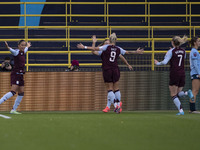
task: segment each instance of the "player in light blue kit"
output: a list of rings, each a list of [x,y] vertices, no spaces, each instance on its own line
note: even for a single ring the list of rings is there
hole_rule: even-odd
[[[192,48],[190,54],[190,67],[191,71],[190,72],[192,83],[192,92],[194,96],[190,100],[190,113],[200,113],[196,111],[195,103],[196,101],[196,97],[199,91],[200,87],[200,55],[198,51],[198,49],[200,45],[200,39],[197,37],[193,37],[190,42],[190,43],[192,46]]]

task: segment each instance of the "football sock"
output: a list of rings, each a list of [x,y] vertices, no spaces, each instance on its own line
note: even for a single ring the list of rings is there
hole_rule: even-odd
[[[109,104],[114,103],[115,95],[111,89],[109,92],[108,90],[107,100],[111,101],[109,102],[111,103]],[[108,103],[107,104],[108,106]]]
[[[109,99],[107,99],[107,107],[109,107],[110,109],[111,104],[111,100]]]
[[[11,91],[7,93],[0,99],[0,104],[2,104],[2,103],[16,94],[16,92],[12,91]]]
[[[115,108],[120,105],[117,104],[119,104],[119,100],[116,100],[115,98],[114,102],[114,106]]]
[[[179,111],[179,112],[183,112],[183,111],[180,100],[179,99],[177,96],[173,96],[172,99],[174,103]]]
[[[117,105],[120,106],[121,96],[120,90],[117,90],[114,92],[116,100],[118,100],[118,101]]]
[[[18,95],[13,106],[13,110],[16,110],[22,100],[23,96],[24,96],[24,92],[19,94]]]
[[[187,92],[182,91],[177,94],[178,97],[182,97],[187,95]]]
[[[190,111],[196,111],[195,103],[191,103],[190,101]]]
[[[118,104],[116,103],[114,103],[114,107],[116,108]]]

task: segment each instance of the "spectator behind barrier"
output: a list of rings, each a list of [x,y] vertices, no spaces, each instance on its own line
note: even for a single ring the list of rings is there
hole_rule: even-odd
[[[1,67],[1,71],[11,71],[13,67],[11,63],[11,61],[10,57],[5,57],[4,61],[2,63]]]
[[[65,70],[68,71],[79,71],[79,62],[77,60],[73,60],[69,69]]]

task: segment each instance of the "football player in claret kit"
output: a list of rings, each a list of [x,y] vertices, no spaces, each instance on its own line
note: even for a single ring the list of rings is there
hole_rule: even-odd
[[[20,103],[24,95],[24,81],[23,76],[25,72],[24,73],[25,61],[25,55],[28,50],[28,49],[31,45],[31,43],[29,42],[25,42],[24,40],[20,40],[18,43],[18,49],[15,49],[15,50],[10,47],[9,47],[7,42],[5,42],[5,44],[7,48],[12,54],[14,57],[14,67],[11,73],[11,91],[5,94],[0,100],[0,104],[2,104],[2,103],[16,94],[17,91],[18,93],[18,95],[16,99],[12,109],[10,112],[12,114],[22,114],[16,111],[16,110]]]
[[[141,54],[143,53],[143,49],[138,48],[136,51],[126,51],[120,47],[116,46],[117,37],[115,33],[112,33],[109,37],[110,44],[104,45],[100,47],[91,47],[85,46],[82,44],[81,43],[77,45],[78,48],[83,49],[87,49],[95,51],[102,51],[101,57],[102,61],[102,69],[104,81],[107,85],[107,89],[108,93],[107,97],[109,98],[112,103],[114,103],[115,108],[114,112],[119,113],[121,112],[120,104],[120,100],[121,94],[119,89],[119,85],[120,73],[118,65],[117,60],[120,55],[129,54]],[[115,95],[114,93],[113,91],[115,91]]]
[[[122,106],[121,95],[119,89],[116,91],[114,91],[115,97],[115,99],[113,104],[116,105],[118,104],[114,102],[116,101],[115,100],[121,101],[120,102],[119,106],[120,108],[120,113],[122,110]],[[107,105],[102,111],[106,113],[110,111],[110,107],[112,103],[111,100],[107,98]],[[129,69],[129,70],[133,70],[133,68],[122,55],[119,55],[119,58],[126,64]],[[110,44],[110,43],[109,39],[105,39],[100,45],[97,46],[99,47],[105,45]],[[102,55],[102,51],[92,51],[92,54],[99,56],[101,56]],[[93,40],[92,46],[95,47],[97,40],[95,35],[93,36],[92,37],[92,42]],[[107,83],[106,83],[105,82],[106,90],[108,85]],[[115,105],[114,107],[116,107]]]
[[[174,36],[172,39],[171,43],[173,47],[166,53],[165,58],[163,61],[159,62],[156,60],[155,59],[155,64],[158,65],[166,65],[170,60],[170,75],[169,88],[171,97],[179,112],[177,115],[184,115],[184,112],[179,99],[180,97],[188,95],[189,97],[193,97],[191,89],[185,92],[183,91],[182,90],[185,84],[185,76],[184,61],[185,57],[186,59],[186,54],[184,49],[180,48],[181,45],[187,42],[187,36],[185,36],[182,38],[181,38],[178,36]]]

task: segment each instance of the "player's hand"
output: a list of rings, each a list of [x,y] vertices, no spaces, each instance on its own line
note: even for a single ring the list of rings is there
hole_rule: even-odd
[[[154,58],[154,63],[157,64],[159,62],[155,59]]]
[[[200,78],[200,75],[198,75],[198,78]]]
[[[7,42],[5,40],[5,45],[7,49],[11,49],[10,48]]]
[[[27,42],[27,46],[28,48],[31,47],[31,42]]]
[[[93,43],[96,43],[97,41],[96,35],[93,35],[92,38]]]
[[[141,49],[140,46],[136,51],[137,54],[143,54],[144,50],[145,49]]]
[[[78,43],[80,44],[77,44],[77,48],[82,49],[86,48],[85,47],[82,43]]]
[[[129,70],[133,70],[133,67],[130,65],[128,65]]]

